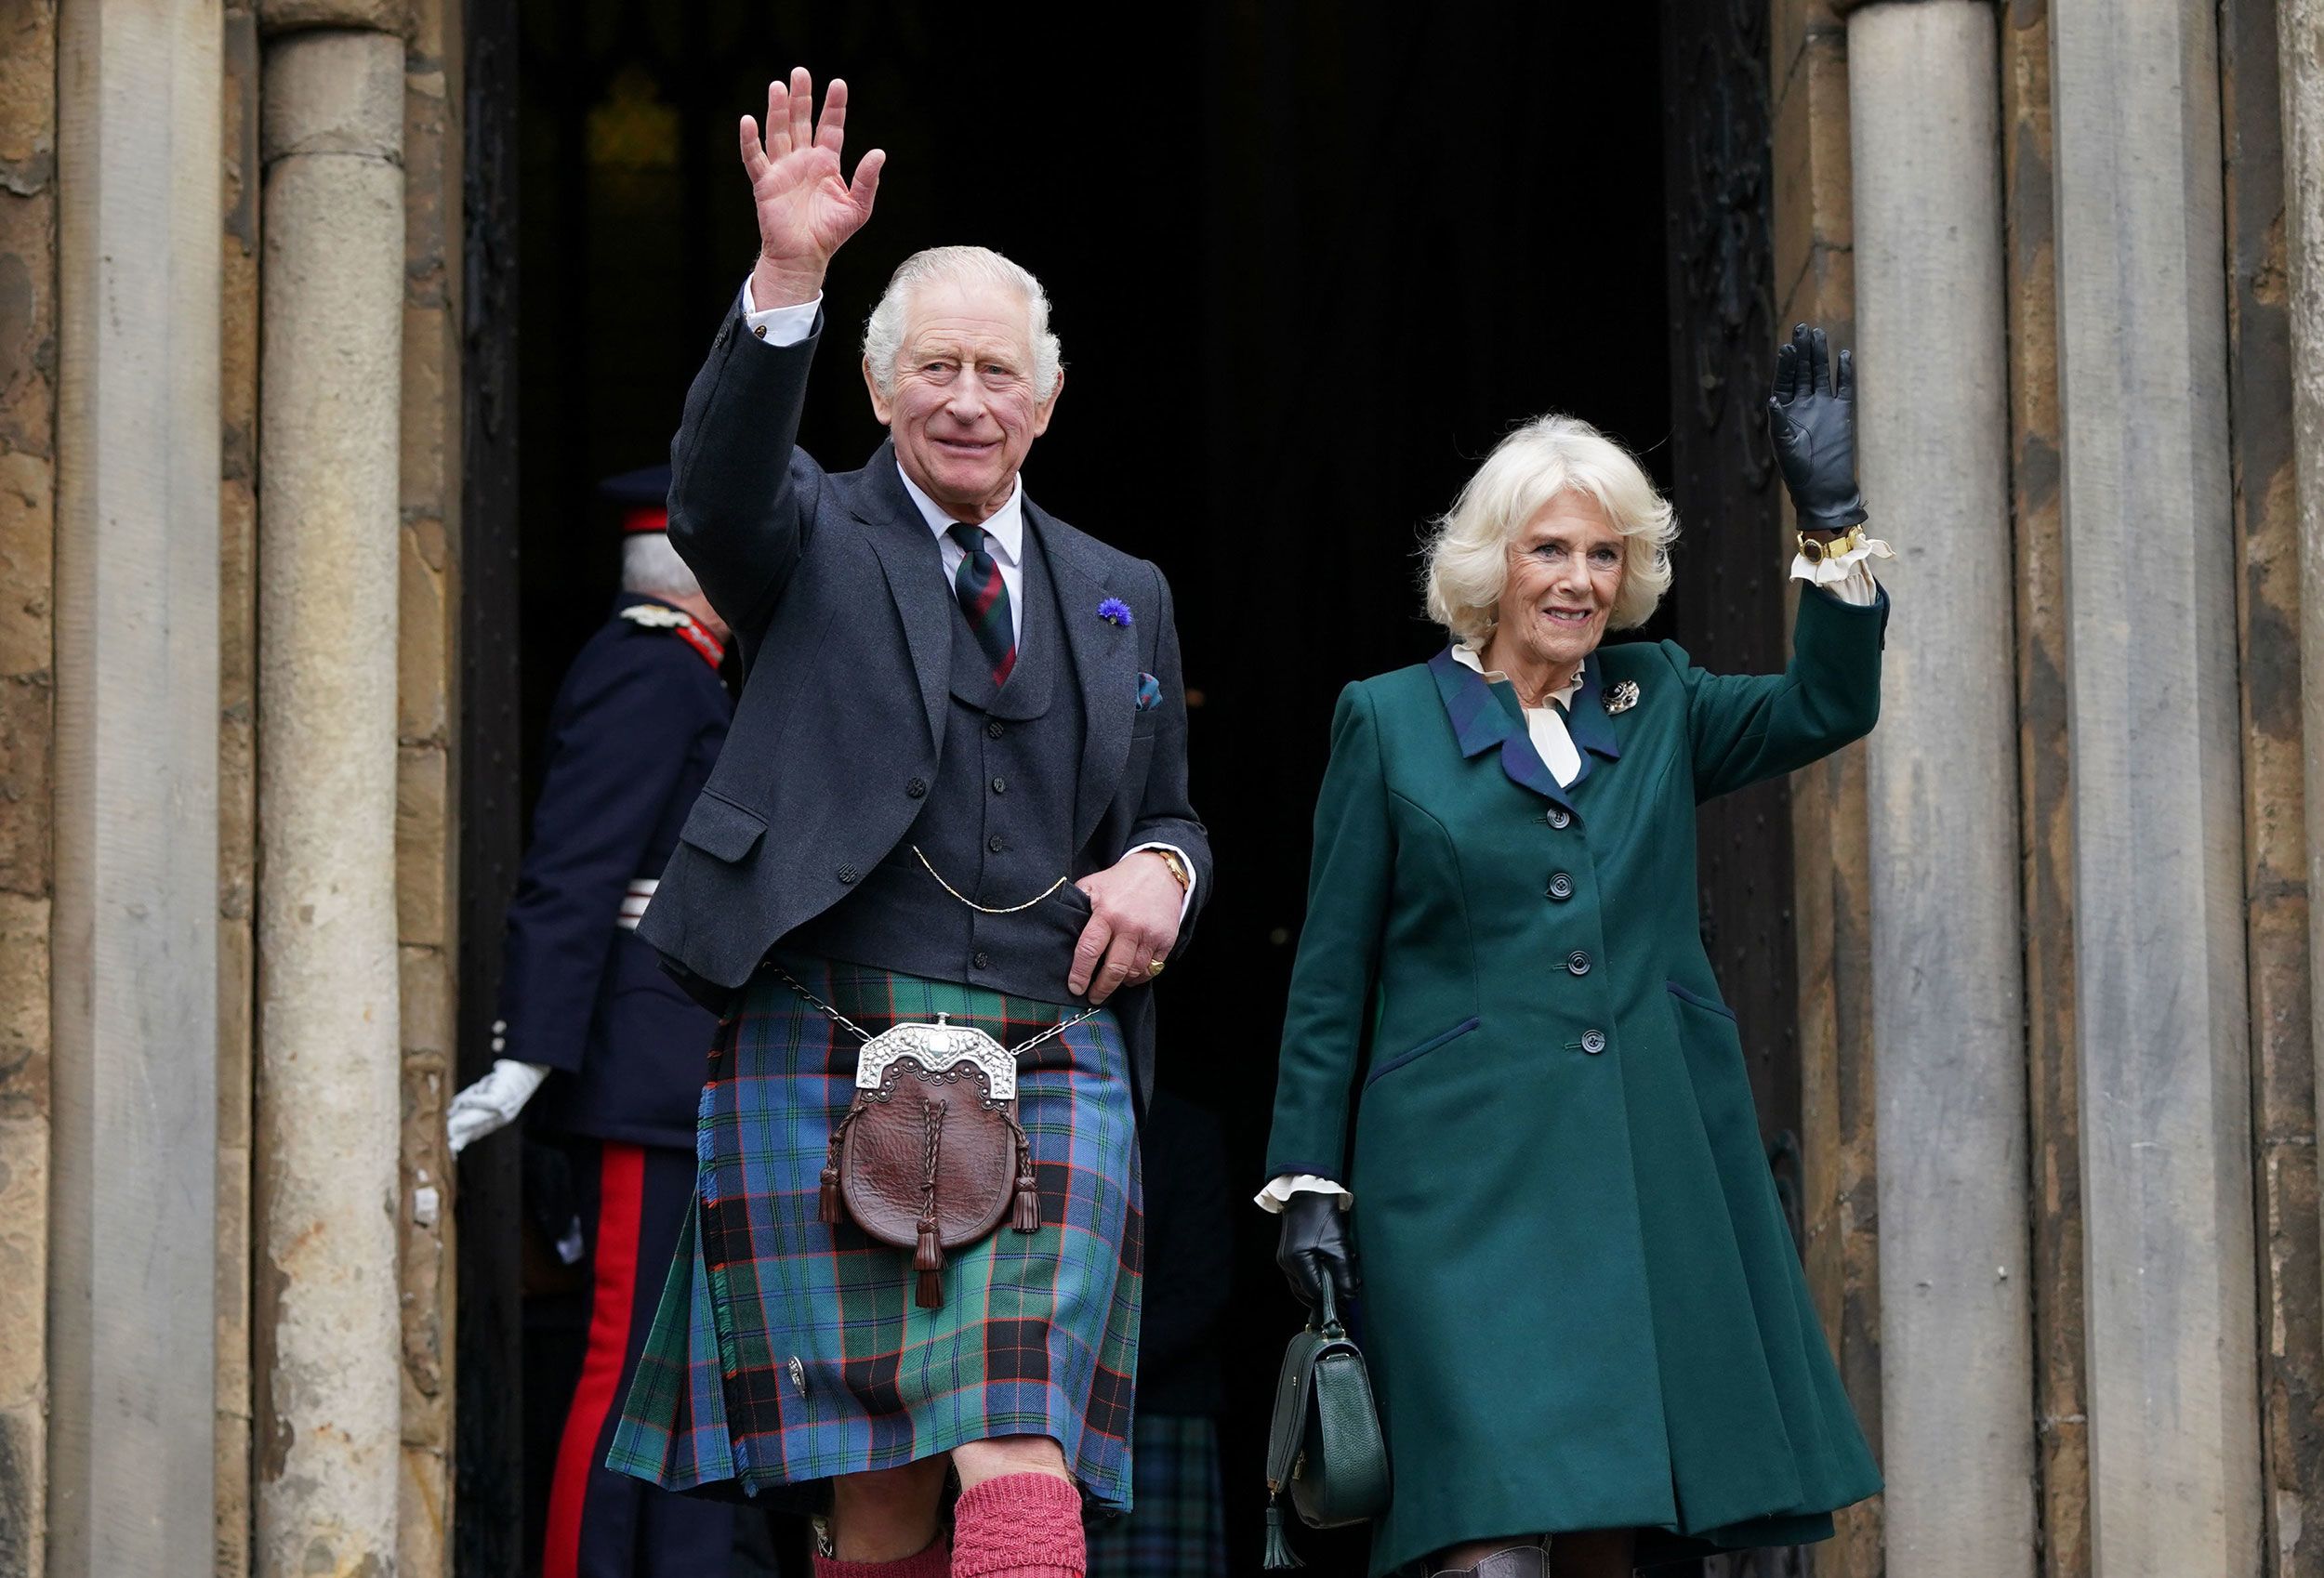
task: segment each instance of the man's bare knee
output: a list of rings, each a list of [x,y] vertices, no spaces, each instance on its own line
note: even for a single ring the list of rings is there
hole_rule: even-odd
[[[900,1560],[923,1551],[937,1536],[947,1465],[944,1457],[931,1457],[896,1467],[842,1476],[833,1481],[832,1535],[837,1555],[842,1560],[878,1562]]]
[[[951,1453],[964,1492],[983,1482],[1010,1474],[1044,1473],[1071,1480],[1059,1443],[1045,1436],[1005,1437],[963,1444]]]

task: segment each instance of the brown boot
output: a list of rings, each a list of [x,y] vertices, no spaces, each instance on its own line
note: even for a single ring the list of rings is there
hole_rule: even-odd
[[[1537,1543],[1509,1547],[1490,1554],[1472,1567],[1455,1570],[1442,1570],[1431,1578],[1549,1578],[1548,1552]]]

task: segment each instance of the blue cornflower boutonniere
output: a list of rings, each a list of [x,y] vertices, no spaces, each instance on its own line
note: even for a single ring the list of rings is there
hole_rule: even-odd
[[[1134,622],[1132,612],[1128,604],[1118,598],[1107,597],[1099,604],[1096,611],[1100,618],[1120,626],[1130,626]]]

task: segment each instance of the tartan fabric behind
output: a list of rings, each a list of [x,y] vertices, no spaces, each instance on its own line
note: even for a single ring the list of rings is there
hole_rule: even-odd
[[[1024,1236],[1007,1228],[947,1260],[942,1309],[914,1308],[909,1254],[870,1241],[850,1221],[826,1229],[816,1215],[829,1126],[849,1104],[859,1042],[762,969],[720,1031],[700,1106],[696,1193],[606,1464],[678,1491],[735,1480],[745,1492],[900,1465],[996,1436],[1041,1435],[1059,1440],[1074,1475],[1100,1506],[1128,1507],[1142,1237],[1132,1109],[1125,1051],[1114,1014],[1104,1011],[1038,1047],[1020,1073],[1019,1116],[1029,1136],[1042,1202],[1041,1231]],[[790,973],[871,1033],[944,1012],[1013,1047],[1066,1016],[1056,1006],[867,967],[786,957]]]
[[[1088,1540],[1088,1578],[1222,1578],[1227,1573],[1223,1495],[1216,1422],[1209,1417],[1141,1414],[1134,1426],[1136,1509],[1126,1517],[1093,1523]]]

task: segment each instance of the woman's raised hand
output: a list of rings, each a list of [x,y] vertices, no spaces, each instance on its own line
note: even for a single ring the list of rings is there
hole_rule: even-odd
[[[1803,323],[1795,326],[1789,342],[1778,348],[1768,415],[1771,442],[1796,509],[1799,529],[1808,532],[1841,532],[1867,519],[1855,475],[1854,400],[1850,352],[1843,349],[1838,355],[1836,375],[1830,367],[1825,332]]]
[[[762,247],[752,278],[753,306],[760,309],[812,301],[820,291],[829,258],[870,217],[886,154],[877,148],[862,156],[852,181],[844,177],[840,160],[848,99],[846,83],[835,78],[828,85],[820,123],[815,120],[812,77],[805,68],[794,68],[788,82],[770,83],[764,133],[751,116],[742,117],[739,129],[743,163],[751,183]]]

